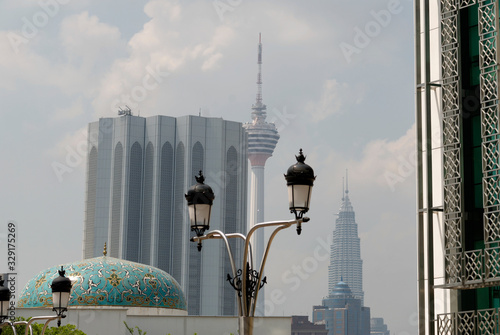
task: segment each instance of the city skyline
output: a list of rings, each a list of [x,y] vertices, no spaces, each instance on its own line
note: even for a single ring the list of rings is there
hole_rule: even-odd
[[[270,297],[269,315],[310,314],[310,307],[328,294],[327,283],[329,239],[342,186],[340,181],[347,167],[350,172],[349,188],[355,198],[362,250],[365,301],[374,316],[383,316],[393,332],[403,335],[414,334],[416,327],[415,204],[414,79],[413,18],[412,2],[365,1],[358,3],[341,2],[259,1],[245,2],[231,1],[103,1],[90,0],[75,2],[53,0],[41,5],[37,2],[0,2],[0,93],[3,121],[0,128],[7,144],[0,151],[4,164],[1,182],[5,191],[0,194],[2,221],[15,220],[19,228],[18,260],[20,286],[39,271],[54,265],[80,259],[84,217],[86,125],[103,117],[116,117],[118,108],[128,105],[136,116],[164,115],[170,116],[199,115],[247,123],[249,105],[255,98],[255,46],[259,31],[265,39],[265,98],[268,122],[274,122],[280,134],[280,143],[266,165],[266,221],[290,219],[284,174],[301,147],[318,177],[314,187],[308,221],[299,237],[293,228],[283,232],[276,238],[268,258],[266,294]],[[401,300],[396,303],[384,295],[384,288],[398,291]],[[1,231],[0,244],[4,246],[6,235]]]

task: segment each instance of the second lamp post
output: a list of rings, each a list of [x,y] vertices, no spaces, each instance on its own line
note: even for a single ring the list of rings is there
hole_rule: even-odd
[[[301,148],[299,154],[296,158],[297,162],[289,167],[285,176],[288,188],[289,210],[295,215],[295,219],[287,221],[276,221],[259,223],[250,228],[246,236],[239,233],[225,233],[219,230],[214,230],[204,233],[209,230],[211,209],[215,196],[211,187],[205,184],[202,170],[196,178],[197,183],[190,188],[185,196],[188,204],[191,230],[197,234],[191,240],[198,243],[198,250],[201,251],[202,241],[206,239],[224,239],[232,269],[232,274],[227,274],[227,280],[236,291],[237,295],[239,319],[239,333],[243,335],[253,335],[253,323],[259,290],[266,282],[266,278],[262,276],[271,244],[275,236],[280,230],[285,229],[295,224],[297,225],[297,233],[301,234],[301,224],[310,220],[303,215],[308,212],[312,188],[315,178],[313,169],[305,163],[305,158]],[[250,241],[253,233],[258,229],[265,227],[276,227],[268,240],[260,266],[253,263]],[[241,238],[245,244],[241,267],[237,269],[228,238]]]

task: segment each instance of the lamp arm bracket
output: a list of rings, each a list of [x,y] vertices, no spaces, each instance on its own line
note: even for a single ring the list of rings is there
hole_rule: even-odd
[[[260,267],[259,272],[258,283],[262,283],[262,278],[266,262],[272,242],[273,242],[274,238],[278,232],[289,227],[291,225],[283,225],[276,228],[271,235],[267,243]],[[264,283],[261,284],[258,288],[255,293],[255,297],[253,305],[251,311],[251,315],[254,316],[256,308],[258,295],[260,289],[264,285],[265,281],[264,279]]]
[[[247,278],[248,274],[247,269],[247,260],[249,248],[249,244],[252,235],[257,229],[266,227],[277,226],[281,226],[281,229],[287,228],[294,224],[299,224],[303,222],[303,218],[298,219],[283,221],[272,221],[260,223],[255,224],[249,231],[246,238],[245,249],[243,255],[243,278]],[[253,311],[253,307],[248,305],[247,300],[244,300],[244,316],[253,316],[252,309]],[[242,291],[245,293],[247,289],[245,280],[243,280],[243,286]]]
[[[0,324],[0,332],[1,334],[1,329],[5,326],[10,326],[10,328],[11,328],[14,335],[18,335],[17,334],[14,324],[10,321],[5,321]]]
[[[30,330],[30,334],[32,334],[32,329],[31,325],[34,321],[47,320],[41,334],[42,335],[44,334],[44,331],[48,323],[53,320],[59,319],[62,317],[58,316],[34,316],[36,317],[32,317],[27,323],[26,326],[25,335],[28,335],[28,329]]]

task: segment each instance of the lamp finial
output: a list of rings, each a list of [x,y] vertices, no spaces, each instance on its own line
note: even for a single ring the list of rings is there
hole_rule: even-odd
[[[302,148],[300,148],[299,153],[299,155],[297,156],[295,156],[297,160],[297,162],[304,163],[306,158],[303,154]]]
[[[197,176],[195,176],[196,183],[197,181],[198,183],[203,184],[205,179],[203,175],[202,170],[200,170],[199,173],[199,175]]]

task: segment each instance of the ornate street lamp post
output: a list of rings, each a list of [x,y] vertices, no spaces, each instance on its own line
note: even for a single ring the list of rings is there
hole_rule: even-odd
[[[57,319],[59,327],[61,323],[61,319],[67,316],[63,313],[67,311],[72,285],[70,279],[65,277],[65,272],[61,265],[61,270],[58,271],[59,276],[52,281],[53,309],[57,315],[55,316],[37,316],[33,317],[28,321],[21,321],[13,322],[7,321],[10,296],[10,290],[3,286],[4,281],[0,276],[0,334],[3,326],[10,326],[14,335],[17,335],[15,327],[17,325],[25,325],[25,335],[31,334],[33,333],[31,324],[37,321],[42,320],[46,320],[46,321],[42,330],[41,335],[43,335],[50,321]]]
[[[28,321],[19,321],[14,323],[14,325],[25,325],[25,335],[32,334],[32,328],[31,326],[33,322],[41,320],[46,320],[42,330],[41,335],[43,335],[49,323],[53,320],[58,319],[58,328],[61,324],[61,318],[65,318],[67,316],[63,313],[67,310],[72,286],[70,278],[65,277],[65,271],[61,265],[61,270],[58,271],[59,276],[54,279],[51,284],[53,300],[53,311],[55,311],[57,315],[55,316],[37,316],[33,317]]]
[[[71,280],[65,276],[65,271],[61,265],[61,270],[58,270],[59,276],[53,280],[51,285],[53,298],[53,309],[56,313],[59,318],[58,321],[58,327],[61,323],[61,319],[66,317],[64,313],[67,309],[70,297],[71,288],[72,288]]]
[[[204,184],[204,177],[201,170],[199,176],[195,176],[197,183],[190,188],[185,196],[188,203],[189,216],[190,218],[191,231],[195,231],[197,237],[203,236],[205,231],[209,229],[211,209],[215,196],[210,186]],[[201,251],[201,239],[198,244],[198,251]]]
[[[227,280],[236,291],[237,295],[239,319],[239,333],[243,335],[253,335],[253,323],[259,290],[266,282],[266,277],[262,278],[264,268],[272,241],[278,232],[295,224],[297,225],[297,233],[300,234],[302,222],[306,222],[310,219],[303,216],[309,209],[311,193],[315,178],[313,169],[305,163],[305,157],[300,149],[296,164],[290,166],[285,176],[288,188],[290,212],[295,214],[295,219],[288,221],[276,221],[259,223],[250,228],[246,236],[239,233],[224,233],[217,229],[204,234],[209,228],[211,207],[215,196],[210,186],[204,184],[204,178],[201,171],[196,178],[197,184],[191,187],[185,196],[188,203],[191,229],[197,235],[190,240],[198,243],[198,250],[201,251],[202,241],[206,239],[224,239],[232,269],[232,274],[227,274]],[[276,227],[269,239],[260,266],[253,263],[251,246],[250,242],[251,236],[258,228],[271,227]],[[241,269],[237,270],[228,238],[241,238],[245,244]]]
[[[2,322],[6,319],[8,318],[8,312],[10,301],[11,293],[9,289],[9,288],[4,286],[4,281],[2,277],[0,277],[0,322]]]
[[[309,206],[312,189],[315,178],[313,169],[308,165],[303,162],[305,162],[305,158],[301,148],[297,157],[296,155],[297,163],[289,167],[285,178],[287,182],[290,212],[295,214],[296,219],[301,219],[305,213],[309,210]],[[301,234],[301,224],[297,223],[297,234]]]
[[[0,335],[4,326],[9,326],[12,330],[14,335],[16,335],[16,331],[14,325],[13,327],[13,323],[8,320],[8,316],[10,303],[11,293],[9,288],[4,286],[4,281],[2,277],[0,275]]]

